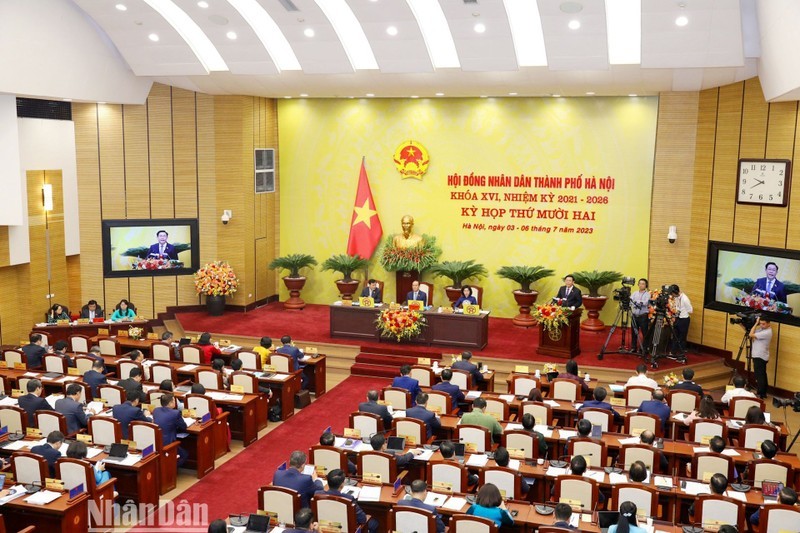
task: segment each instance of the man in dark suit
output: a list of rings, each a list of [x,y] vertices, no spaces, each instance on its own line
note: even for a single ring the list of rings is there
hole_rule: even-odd
[[[569,529],[575,529],[575,527],[570,524],[570,520],[572,513],[572,509],[570,505],[565,503],[558,503],[555,507],[555,513],[554,511],[555,521],[552,527],[557,527]]]
[[[276,486],[292,489],[298,492],[301,498],[301,507],[308,507],[315,492],[324,490],[324,486],[321,480],[319,480],[315,468],[310,475],[304,474],[303,471],[307,461],[307,457],[304,452],[297,450],[291,453],[288,467],[284,470],[277,470],[274,475],[272,484]]]
[[[658,473],[667,473],[669,466],[669,461],[668,460],[661,450],[655,450],[658,457]],[[640,435],[640,440],[642,444],[646,444],[652,446],[655,441],[655,435],[653,431],[649,430],[644,430]]]
[[[83,377],[84,382],[90,386],[92,398],[96,398],[99,397],[98,388],[99,385],[108,384],[107,379],[104,373],[104,365],[103,361],[94,360],[92,364],[92,368],[85,373]]]
[[[411,483],[411,499],[403,499],[397,502],[397,506],[407,506],[425,510],[431,512],[435,518],[436,526],[436,533],[442,533],[446,530],[441,516],[437,511],[435,507],[424,503],[427,493],[427,485],[425,481],[418,479]]]
[[[21,350],[25,353],[27,361],[27,370],[39,370],[42,366],[42,356],[49,352],[45,347],[45,342],[44,337],[40,334],[32,333],[29,338],[29,344],[21,347]]]
[[[407,468],[415,456],[421,454],[424,450],[420,448],[415,448],[406,453],[395,455],[395,458],[398,469],[402,469]],[[370,439],[370,444],[374,451],[385,451],[386,439],[383,434],[375,434]]]
[[[67,386],[65,397],[57,400],[55,404],[55,410],[65,416],[67,425],[67,430],[68,434],[72,434],[76,433],[81,429],[87,427],[88,423],[87,416],[82,406],[79,402],[81,394],[81,386],[74,382]]]
[[[372,297],[375,303],[382,303],[382,297],[380,289],[379,289],[377,280],[373,279],[368,279],[368,286],[363,289],[361,293],[361,297]]]
[[[93,320],[95,318],[104,318],[104,313],[103,309],[99,306],[96,300],[93,299],[88,301],[86,305],[82,307],[81,311],[80,318]]]
[[[59,340],[53,345],[54,350],[53,354],[61,357],[64,361],[67,368],[74,367],[74,362],[66,353],[69,347],[69,343],[65,340]]]
[[[461,355],[461,359],[452,364],[452,368],[467,371],[472,375],[472,380],[473,386],[476,386],[484,380],[479,368],[470,361],[473,356],[472,353],[468,351],[464,351]]]
[[[352,494],[345,493],[341,492],[341,488],[344,484],[345,480],[345,473],[340,469],[335,469],[327,473],[328,490],[317,491],[318,493],[342,497],[354,502],[357,523],[362,526],[366,524],[368,533],[377,533],[379,526],[379,522],[372,517],[368,522],[366,514],[357,502]]]
[[[370,413],[378,415],[383,419],[384,429],[385,430],[391,429],[393,418],[386,405],[377,404],[379,397],[379,392],[376,390],[371,390],[367,392],[367,402],[360,403],[357,411]]]
[[[143,387],[141,383],[142,379],[142,371],[138,368],[135,367],[130,369],[129,377],[118,382],[118,386],[122,387],[125,391],[126,395],[131,392],[144,392]]]
[[[88,357],[97,361],[104,362],[99,346],[92,346],[87,354],[84,354]],[[105,371],[105,366],[103,366],[103,371]]]
[[[143,392],[133,390],[126,393],[126,402],[113,406],[112,411],[113,418],[119,421],[122,427],[122,439],[129,439],[129,424],[133,421],[138,421],[151,422],[153,421],[148,412],[143,410],[140,406],[145,397]]]
[[[64,435],[59,431],[53,431],[48,434],[46,443],[32,447],[30,452],[43,456],[47,461],[49,467],[50,477],[55,478],[55,465],[57,460],[62,457],[62,456],[59,450],[65,439]]]
[[[624,421],[621,415],[616,411],[614,409],[612,405],[605,401],[607,394],[606,388],[597,386],[594,390],[593,395],[593,400],[588,400],[583,403],[580,411],[586,408],[595,408],[610,411],[613,415],[614,424],[620,426]],[[610,427],[608,431],[612,431]]]
[[[498,467],[508,468],[511,459],[508,451],[504,446],[500,446],[495,450],[494,458],[496,463]],[[520,485],[522,494],[527,494],[530,489],[530,485],[526,479],[527,478],[522,477],[520,481]]]
[[[671,414],[670,408],[665,401],[665,396],[663,391],[657,388],[652,394],[652,400],[647,400],[642,402],[638,410],[639,413],[653,414],[659,417],[662,427],[662,434],[666,434],[666,426]]]
[[[40,380],[36,379],[32,379],[28,381],[26,387],[28,393],[18,398],[18,403],[19,407],[25,410],[27,414],[28,424],[29,427],[36,427],[35,420],[35,412],[39,410],[50,410],[51,406],[41,395],[43,388]]]
[[[582,305],[582,295],[580,289],[574,286],[574,279],[572,275],[568,275],[563,278],[564,284],[557,292],[556,299],[561,300],[561,305],[565,307],[572,307],[577,308]]]
[[[420,285],[419,281],[415,280],[412,283],[412,290],[408,293],[406,298],[407,302],[412,300],[421,301],[423,306],[427,306],[427,294],[420,290]]]
[[[334,434],[329,431],[324,431],[320,437],[319,442],[320,445],[329,447],[334,448],[336,438]],[[351,475],[357,475],[357,467],[355,463],[349,459],[347,461],[348,473]]]
[[[149,251],[149,257],[157,257],[155,258],[165,257],[171,260],[178,260],[178,255],[174,245],[168,243],[168,233],[164,230],[159,230],[156,235],[158,242],[150,246]]]
[[[406,417],[422,421],[425,424],[427,439],[431,438],[433,434],[441,429],[441,423],[436,414],[431,411],[427,410],[426,406],[428,401],[428,394],[421,392],[416,396],[416,406],[410,408],[406,410]],[[417,443],[417,445],[421,445],[423,443]]]
[[[694,370],[688,367],[683,369],[682,374],[684,380],[680,382],[672,387],[672,390],[687,390],[696,392],[702,396],[703,392],[703,388],[697,384],[693,380],[694,374]]]
[[[295,527],[283,529],[283,533],[305,533],[309,531],[319,531],[319,527],[318,523],[314,521],[314,515],[310,508],[301,508],[294,516],[294,521]]]
[[[180,411],[176,409],[176,402],[173,394],[169,393],[160,396],[160,402],[161,406],[154,409],[152,416],[154,423],[160,427],[162,431],[162,440],[164,447],[177,440],[177,434],[182,433],[187,431],[187,426]],[[188,460],[188,452],[180,446],[177,447],[177,467],[180,468]]]
[[[277,353],[285,354],[291,356],[294,364],[294,372],[301,369],[306,365],[302,365],[301,360],[304,356],[303,352],[292,344],[292,339],[288,334],[280,338],[283,345],[276,350]],[[307,389],[308,381],[307,376],[304,371],[301,375],[301,389]]]
[[[400,372],[401,376],[393,378],[392,387],[401,388],[409,391],[411,398],[411,404],[413,407],[417,395],[420,393],[419,380],[410,377],[411,366],[406,364],[401,366]]]
[[[765,277],[758,278],[755,283],[752,292],[761,296],[765,297],[785,303],[787,302],[787,296],[784,284],[776,278],[778,270],[777,264],[773,262],[767,262],[765,265]]]
[[[452,379],[453,373],[451,369],[444,369],[441,373],[441,382],[436,384],[431,388],[434,390],[444,392],[450,395],[452,399],[452,408],[458,408],[459,404],[465,402],[465,396],[459,387],[451,383],[450,380]]]

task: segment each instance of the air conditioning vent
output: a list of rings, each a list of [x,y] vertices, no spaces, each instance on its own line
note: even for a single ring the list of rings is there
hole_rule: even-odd
[[[290,0],[279,0],[279,1],[287,11],[292,12],[298,12],[300,11],[298,7]]]
[[[71,103],[62,101],[44,100],[28,98],[17,98],[17,116],[21,118],[35,118],[55,120],[72,120],[71,111]]]

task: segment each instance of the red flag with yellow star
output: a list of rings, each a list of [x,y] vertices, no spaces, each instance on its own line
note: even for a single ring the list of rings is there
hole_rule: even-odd
[[[363,157],[362,160],[356,197],[352,217],[347,249],[348,255],[358,255],[369,260],[382,238],[382,227],[370,188]]]

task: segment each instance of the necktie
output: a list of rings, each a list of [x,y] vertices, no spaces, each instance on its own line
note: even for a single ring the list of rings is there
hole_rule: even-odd
[[[772,287],[774,283],[773,281],[768,281],[767,284],[767,293],[771,292],[772,291]]]
[[[413,299],[416,300],[418,299],[416,291],[413,296]]]
[[[566,296],[569,296],[571,289],[572,288],[567,288],[566,292]]]

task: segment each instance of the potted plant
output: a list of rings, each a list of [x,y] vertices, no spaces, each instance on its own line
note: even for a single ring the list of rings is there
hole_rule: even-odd
[[[450,279],[452,284],[445,288],[448,298],[452,304],[460,297],[463,280],[484,276],[488,273],[485,267],[481,264],[475,263],[474,259],[466,261],[445,261],[432,265],[428,271],[437,277],[444,277]]]
[[[284,302],[285,309],[304,309],[305,303],[300,297],[300,292],[304,286],[306,281],[306,277],[300,275],[300,269],[317,265],[317,261],[313,256],[306,254],[291,254],[289,255],[276,258],[269,264],[268,268],[274,270],[289,270],[289,275],[282,278],[286,287],[290,292],[290,298]]]
[[[335,281],[338,289],[344,300],[351,300],[361,281],[352,278],[352,273],[356,270],[366,268],[369,262],[358,255],[353,256],[345,254],[338,254],[330,257],[322,263],[322,271],[334,271],[342,274],[343,278]]]
[[[194,278],[195,287],[197,293],[206,295],[206,304],[208,312],[211,316],[220,316],[224,313],[225,305],[225,296],[232,295],[237,291],[239,281],[230,265],[226,262],[220,261],[216,261],[205,265],[195,273]]]
[[[531,317],[531,307],[536,301],[538,296],[538,292],[531,289],[531,284],[543,278],[551,276],[555,273],[553,270],[538,265],[536,266],[503,266],[495,273],[501,277],[519,283],[520,288],[513,291],[514,298],[517,304],[520,307],[519,314],[511,320],[515,325],[523,327],[530,327],[536,325],[536,320]]]
[[[587,296],[583,296],[583,306],[588,310],[588,318],[581,323],[581,329],[592,331],[600,331],[604,329],[604,324],[599,318],[599,314],[607,300],[607,296],[603,296],[599,295],[599,289],[609,284],[613,283],[622,279],[622,274],[615,271],[602,271],[595,270],[591,271],[579,271],[572,274],[575,284],[588,289],[589,293]]]

